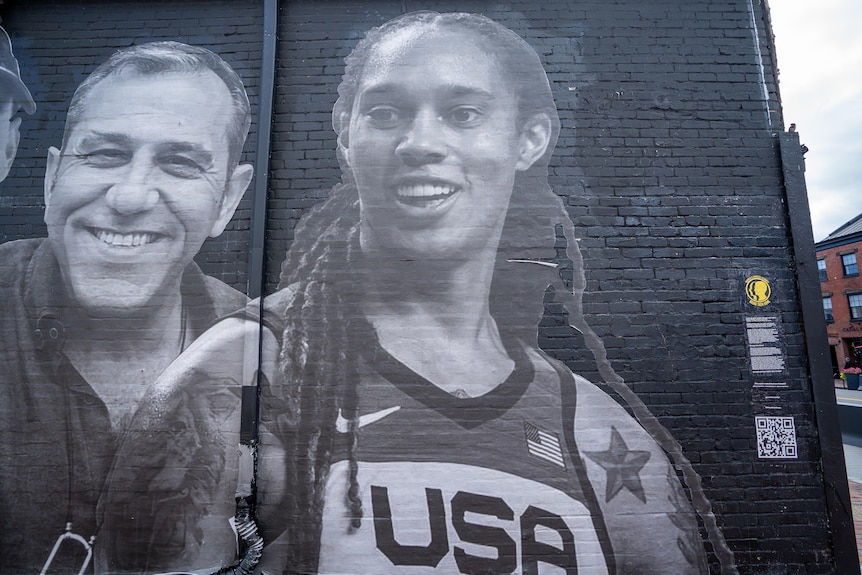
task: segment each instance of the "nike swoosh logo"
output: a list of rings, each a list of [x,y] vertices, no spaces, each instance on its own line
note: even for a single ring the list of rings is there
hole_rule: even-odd
[[[401,409],[401,406],[394,406],[389,408],[368,414],[360,416],[357,427],[361,428],[370,424],[376,422]],[[340,433],[347,433],[349,430],[349,421],[343,417],[340,408],[338,414],[336,421],[336,430]]]

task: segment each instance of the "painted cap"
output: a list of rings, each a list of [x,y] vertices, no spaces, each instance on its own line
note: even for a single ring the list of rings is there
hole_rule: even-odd
[[[25,111],[30,114],[35,112],[36,106],[30,92],[21,79],[19,66],[17,61],[12,52],[11,40],[4,29],[0,26],[0,82],[11,88],[12,95],[15,101],[19,102]],[[9,88],[3,87],[4,92]]]

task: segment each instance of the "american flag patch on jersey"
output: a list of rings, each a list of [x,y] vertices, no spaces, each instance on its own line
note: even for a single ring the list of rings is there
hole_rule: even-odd
[[[530,423],[525,421],[524,424],[527,447],[530,454],[564,468],[565,466],[563,455],[557,434],[545,431]]]

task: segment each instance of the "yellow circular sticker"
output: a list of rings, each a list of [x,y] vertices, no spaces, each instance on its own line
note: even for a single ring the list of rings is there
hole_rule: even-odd
[[[770,303],[771,287],[769,282],[765,277],[755,275],[747,278],[745,282],[745,290],[750,304],[760,307]]]

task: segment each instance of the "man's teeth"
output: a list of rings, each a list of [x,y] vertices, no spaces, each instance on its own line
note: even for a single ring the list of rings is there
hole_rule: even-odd
[[[421,198],[442,197],[453,194],[456,190],[455,188],[447,185],[441,185],[422,184],[418,185],[400,186],[397,190],[397,194],[401,197]]]
[[[153,233],[140,233],[124,234],[111,232],[104,230],[100,230],[95,234],[99,240],[109,245],[116,247],[135,247],[151,243],[157,238]]]

